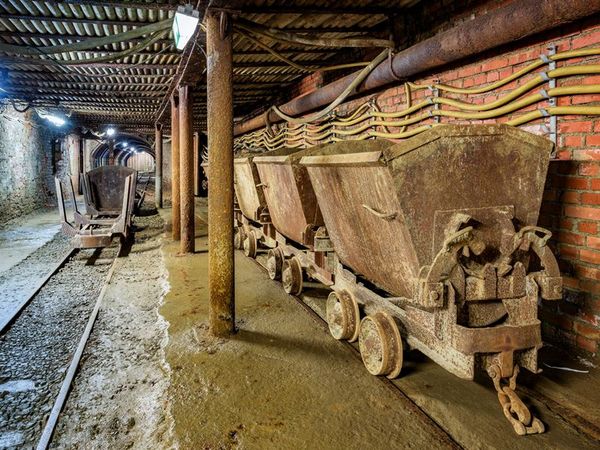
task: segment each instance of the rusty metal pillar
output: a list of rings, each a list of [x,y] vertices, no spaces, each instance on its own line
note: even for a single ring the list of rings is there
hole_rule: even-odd
[[[67,141],[70,159],[70,170],[73,187],[75,193],[78,194],[80,193],[80,180],[79,180],[81,172],[81,144],[82,140],[81,135],[75,133],[68,136]]]
[[[171,162],[171,176],[172,228],[172,238],[175,240],[180,240],[180,161],[179,142],[180,138],[179,125],[178,97],[172,95],[171,100]]]
[[[157,208],[163,208],[163,200],[162,196],[163,188],[162,183],[163,161],[163,148],[162,125],[158,123],[155,128],[155,203]]]
[[[218,336],[227,336],[235,331],[234,263],[233,242],[233,99],[232,72],[232,40],[228,15],[223,12],[206,12],[207,66],[207,108],[209,175],[210,184],[208,198],[209,280],[209,322],[211,334]]]
[[[193,161],[194,163],[192,128],[192,108],[190,86],[184,85],[179,87],[179,130],[180,140],[179,144],[180,162],[180,200],[181,222],[181,238],[180,249],[181,253],[193,253],[195,249],[194,214],[194,185],[193,178],[194,172]]]
[[[193,136],[193,143],[194,165],[194,174],[193,172],[194,180],[194,196],[199,196],[200,190],[200,182],[199,175],[200,167],[199,144],[199,133],[194,131]]]

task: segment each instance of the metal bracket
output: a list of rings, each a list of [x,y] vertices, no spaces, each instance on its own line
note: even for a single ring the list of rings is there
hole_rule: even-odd
[[[433,97],[437,98],[441,95],[439,89],[434,87],[432,90]],[[440,123],[441,119],[441,116],[437,115],[433,118],[435,123]],[[440,104],[435,102],[434,106],[434,110],[439,110],[440,108]],[[439,83],[439,80],[434,80],[434,83]]]

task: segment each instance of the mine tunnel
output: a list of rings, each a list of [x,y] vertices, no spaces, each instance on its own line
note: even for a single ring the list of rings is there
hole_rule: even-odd
[[[600,0],[249,0],[147,1],[9,0],[0,3],[0,449],[441,449],[598,449],[600,421]]]

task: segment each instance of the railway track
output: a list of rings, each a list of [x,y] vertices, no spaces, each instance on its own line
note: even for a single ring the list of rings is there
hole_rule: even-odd
[[[121,247],[114,246],[99,251],[73,250],[66,253],[35,286],[30,295],[16,306],[0,325],[0,389],[9,393],[0,397],[0,430],[10,430],[0,432],[0,447],[22,446],[35,447],[40,450],[48,448],[91,333],[107,289],[120,260]],[[74,284],[69,284],[69,276],[76,279]]]

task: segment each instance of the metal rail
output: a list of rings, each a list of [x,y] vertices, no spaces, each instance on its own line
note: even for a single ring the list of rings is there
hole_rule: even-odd
[[[22,311],[40,291],[45,286],[49,279],[63,267],[78,250],[76,249],[72,249],[65,254],[62,258],[37,285],[27,299],[26,299],[19,304],[10,317],[6,318],[3,322],[0,322],[0,336],[4,334],[5,332],[16,319]]]
[[[50,443],[61,412],[67,399],[71,386],[76,374],[82,356],[96,320],[104,297],[107,289],[117,265],[122,249],[120,245],[117,253],[106,277],[106,279],[93,309],[90,315],[85,329],[81,337],[66,374],[60,389],[37,446],[37,450],[43,450],[47,449]]]

